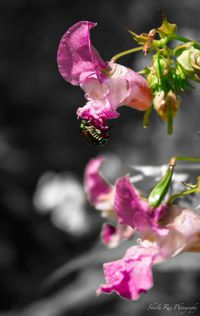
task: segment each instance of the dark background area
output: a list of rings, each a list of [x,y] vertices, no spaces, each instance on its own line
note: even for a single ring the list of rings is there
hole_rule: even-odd
[[[181,35],[200,40],[200,9],[198,0],[167,1],[127,0],[122,1],[106,0],[97,1],[35,0],[0,0],[0,7],[0,240],[0,309],[3,315],[51,316],[74,315],[157,315],[162,312],[147,310],[147,304],[154,302],[176,302],[176,300],[191,304],[199,300],[199,267],[190,268],[190,264],[177,273],[177,267],[162,271],[158,270],[155,276],[156,287],[138,302],[126,302],[114,296],[95,298],[95,290],[103,280],[101,263],[121,254],[126,248],[110,253],[99,245],[99,234],[102,221],[96,213],[84,201],[83,228],[69,229],[70,222],[66,229],[56,221],[52,219],[50,210],[40,211],[46,207],[37,207],[37,195],[44,182],[48,185],[57,174],[57,183],[65,178],[69,187],[72,182],[78,189],[81,202],[81,186],[84,167],[90,158],[102,154],[108,158],[108,177],[113,180],[125,166],[137,164],[159,165],[167,162],[168,158],[173,155],[200,156],[200,135],[199,103],[200,87],[184,95],[181,109],[176,119],[173,136],[167,136],[166,128],[156,115],[152,115],[151,124],[148,130],[142,128],[142,113],[126,108],[120,108],[121,117],[115,121],[111,139],[105,147],[99,149],[85,142],[79,132],[79,123],[76,118],[76,109],[85,103],[83,92],[79,87],[74,87],[64,81],[57,70],[56,55],[60,38],[69,27],[80,20],[91,20],[99,24],[92,32],[92,42],[106,61],[114,55],[135,45],[124,27],[128,27],[138,33],[147,32],[161,24],[161,19],[158,9],[162,8],[170,21],[177,24]],[[143,57],[140,52],[122,59],[121,63],[138,71],[148,64],[149,59]],[[69,264],[67,272],[51,286],[44,286],[44,280],[63,264]],[[74,207],[67,208],[65,217],[68,222]],[[38,182],[46,172],[52,172],[51,176]],[[52,206],[45,208],[54,209],[54,215],[58,208]],[[196,256],[193,261],[200,260]]]

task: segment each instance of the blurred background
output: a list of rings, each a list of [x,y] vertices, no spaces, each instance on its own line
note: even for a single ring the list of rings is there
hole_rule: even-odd
[[[124,27],[128,27],[138,33],[147,32],[161,24],[160,8],[165,12],[170,22],[178,24],[179,34],[200,40],[200,9],[198,0],[189,1],[109,0],[67,0],[0,0],[0,207],[0,315],[49,316],[75,315],[79,316],[98,315],[110,316],[131,315],[169,315],[166,310],[149,310],[147,306],[156,302],[173,304],[181,302],[188,306],[199,301],[200,262],[199,255],[184,255],[168,264],[157,268],[154,275],[155,287],[137,302],[125,301],[113,295],[96,298],[95,292],[99,284],[103,282],[102,263],[122,256],[131,242],[124,243],[116,250],[108,250],[100,243],[99,234],[103,220],[86,202],[82,184],[84,167],[90,158],[101,154],[106,157],[104,173],[111,182],[135,165],[163,165],[174,155],[200,156],[200,137],[198,133],[200,129],[199,108],[200,86],[184,95],[180,111],[175,119],[174,134],[167,137],[166,127],[154,113],[151,117],[151,123],[148,129],[142,129],[142,113],[124,107],[120,109],[121,117],[114,122],[111,139],[105,147],[99,149],[87,143],[79,134],[79,123],[76,118],[77,107],[85,104],[83,92],[78,88],[66,83],[58,73],[56,59],[57,48],[62,35],[73,24],[81,20],[91,20],[99,24],[92,32],[92,41],[105,60],[109,60],[112,56],[135,45]],[[124,65],[140,70],[148,64],[148,57],[144,58],[140,52],[120,60]],[[171,311],[171,315],[180,315],[179,311]],[[199,315],[199,309],[195,315]]]

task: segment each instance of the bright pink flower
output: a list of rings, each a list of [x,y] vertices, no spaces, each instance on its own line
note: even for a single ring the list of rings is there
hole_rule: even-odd
[[[58,64],[59,70],[64,79],[74,85],[80,85],[85,92],[85,96],[88,101],[84,107],[78,109],[77,114],[79,118],[89,121],[94,126],[102,130],[108,129],[106,121],[109,119],[117,118],[120,114],[116,111],[119,106],[126,105],[142,111],[151,107],[152,103],[152,95],[145,79],[135,72],[121,65],[111,62],[104,62],[98,53],[91,44],[90,35],[90,31],[97,23],[85,21],[81,21],[71,27],[63,36],[60,42],[58,50]]]
[[[135,229],[143,235],[152,232],[154,232],[160,235],[167,235],[167,230],[163,228],[158,224],[158,220],[162,217],[166,209],[166,205],[161,205],[158,207],[153,209],[148,203],[140,194],[131,183],[128,176],[123,177],[116,181],[115,196],[115,209],[118,219],[121,224],[126,224],[130,226]]]

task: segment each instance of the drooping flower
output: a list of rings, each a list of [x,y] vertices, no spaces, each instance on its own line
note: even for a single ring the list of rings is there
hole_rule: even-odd
[[[88,122],[97,129],[97,134],[102,132],[108,130],[107,120],[116,118],[120,115],[117,111],[118,107],[125,105],[142,111],[150,108],[152,103],[152,95],[145,79],[141,76],[132,70],[116,63],[103,61],[96,49],[92,46],[90,38],[90,30],[97,25],[96,23],[85,21],[81,21],[72,26],[63,36],[60,42],[58,50],[58,64],[59,70],[64,79],[74,85],[79,85],[85,91],[85,95],[87,102],[85,106],[77,110],[78,118]],[[87,127],[87,132],[91,134],[91,130]]]

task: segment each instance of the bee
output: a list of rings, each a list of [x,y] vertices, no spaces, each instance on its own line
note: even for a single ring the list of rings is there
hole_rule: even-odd
[[[107,132],[109,131],[103,131],[100,129],[94,126],[90,121],[86,120],[82,120],[80,124],[80,131],[81,135],[87,139],[90,143],[96,146],[101,146],[107,143],[108,139],[110,136],[111,135]]]

